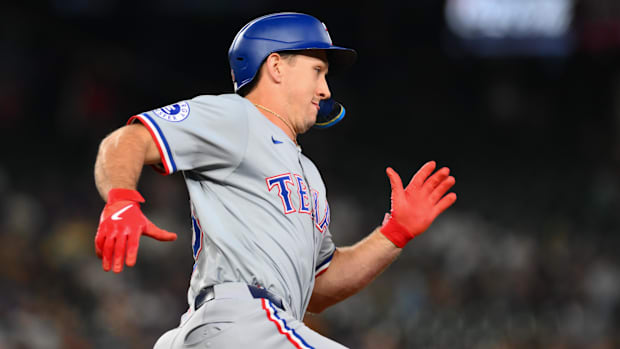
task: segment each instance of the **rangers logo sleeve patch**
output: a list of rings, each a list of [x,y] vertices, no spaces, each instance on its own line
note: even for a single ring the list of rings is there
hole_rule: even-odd
[[[153,110],[154,114],[163,119],[172,122],[180,122],[184,120],[189,116],[190,110],[189,104],[184,101],[177,103],[173,104],[157,109]]]

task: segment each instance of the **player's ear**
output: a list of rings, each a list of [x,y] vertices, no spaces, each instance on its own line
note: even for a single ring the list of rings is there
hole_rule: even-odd
[[[263,66],[264,72],[273,82],[280,83],[282,79],[284,60],[278,53],[271,53],[266,59]]]

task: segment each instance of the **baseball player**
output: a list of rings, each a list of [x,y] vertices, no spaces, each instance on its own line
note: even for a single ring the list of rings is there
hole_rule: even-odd
[[[189,308],[182,316],[178,327],[167,332],[156,342],[155,348],[339,348],[343,346],[311,330],[302,321],[305,311],[318,312],[356,293],[370,282],[396,258],[409,240],[426,230],[436,217],[455,202],[456,194],[448,192],[455,182],[447,167],[435,171],[435,162],[427,162],[404,188],[398,174],[391,168],[386,169],[391,185],[391,212],[386,215],[382,225],[354,246],[335,248],[329,227],[330,213],[325,186],[317,167],[303,154],[296,138],[313,126],[328,127],[341,120],[345,113],[343,106],[332,99],[325,75],[341,71],[352,64],[357,56],[354,50],[333,45],[325,25],[313,16],[297,13],[277,13],[255,19],[242,28],[231,45],[229,55],[235,94],[200,96],[130,117],[127,125],[108,135],[101,143],[95,167],[95,183],[106,204],[102,212],[95,242],[96,251],[105,271],[121,272],[124,265],[135,266],[140,235],[163,241],[176,240],[176,234],[158,228],[143,215],[139,206],[146,201],[136,189],[142,167],[147,163],[165,175],[182,171],[190,197],[194,265],[187,297]]]

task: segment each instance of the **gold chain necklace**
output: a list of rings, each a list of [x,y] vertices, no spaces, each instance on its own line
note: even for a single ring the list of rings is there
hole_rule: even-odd
[[[259,104],[254,103],[254,107],[255,106],[268,112],[274,115],[282,121],[289,129],[292,133],[293,137],[297,136],[296,135],[291,125],[282,117],[277,113]],[[296,145],[297,145],[297,143],[296,139],[293,139]]]

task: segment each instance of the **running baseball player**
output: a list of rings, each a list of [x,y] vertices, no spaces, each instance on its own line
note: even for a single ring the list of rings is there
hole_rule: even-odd
[[[341,120],[345,113],[343,106],[332,99],[325,75],[339,72],[351,65],[357,56],[354,50],[333,45],[325,25],[313,16],[297,13],[277,13],[254,19],[239,31],[230,47],[229,56],[235,94],[199,96],[131,117],[127,125],[108,135],[101,143],[95,167],[95,179],[98,190],[106,202],[95,239],[95,248],[105,271],[121,272],[124,265],[135,266],[140,236],[144,235],[163,241],[176,240],[176,234],[158,228],[143,215],[139,206],[146,201],[136,189],[142,167],[147,163],[166,175],[182,171],[190,195],[194,265],[187,297],[189,308],[181,317],[179,326],[165,333],[155,344],[155,348],[345,348],[307,327],[302,321],[305,311],[317,313],[357,292],[369,283],[397,257],[407,242],[427,229],[435,218],[455,202],[457,195],[448,192],[455,182],[447,167],[435,171],[435,162],[427,162],[404,188],[398,174],[391,168],[386,169],[391,185],[391,212],[386,215],[381,226],[355,245],[335,248],[329,227],[330,213],[325,185],[317,168],[303,153],[296,139],[313,126],[328,127]]]

